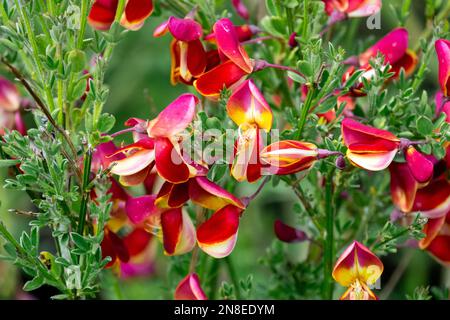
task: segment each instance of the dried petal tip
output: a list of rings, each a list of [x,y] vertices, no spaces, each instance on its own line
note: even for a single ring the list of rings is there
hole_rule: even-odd
[[[291,48],[294,48],[298,46],[298,43],[296,39],[297,33],[295,32],[293,32],[289,37],[288,43]]]
[[[181,280],[176,289],[174,296],[175,300],[207,300],[207,298],[201,287],[199,278],[196,273],[191,273],[186,276],[183,280]]]

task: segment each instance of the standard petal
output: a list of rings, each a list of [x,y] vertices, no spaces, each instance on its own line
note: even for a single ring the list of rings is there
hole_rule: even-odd
[[[191,251],[195,245],[195,228],[188,214],[179,208],[166,211],[161,214],[161,223],[165,253],[168,255],[180,255]]]
[[[435,42],[435,47],[437,55],[439,68],[439,83],[444,96],[450,96],[450,41],[444,39],[440,39]]]
[[[380,259],[371,252],[368,248],[356,241],[354,241],[341,255],[335,265],[332,275],[335,280],[340,284],[347,287],[352,285],[357,281],[369,285],[374,284],[382,274],[384,267]]]
[[[198,98],[191,94],[182,94],[162,111],[160,113],[155,119],[149,122],[148,131],[149,136],[154,137],[171,137],[183,131],[192,121],[195,115],[196,107],[199,102]]]
[[[292,227],[286,224],[279,220],[276,220],[274,224],[274,230],[275,234],[279,240],[285,242],[290,243],[301,242],[307,240],[308,240],[308,235],[307,237],[306,233],[301,230]]]
[[[349,118],[345,118],[342,122],[341,127],[342,134],[344,142],[347,147],[351,145],[366,145],[369,147],[373,146],[375,143],[379,143],[383,142],[385,147],[383,150],[390,151],[397,148],[399,146],[400,140],[394,135],[388,131],[361,124],[361,123]]]
[[[237,240],[240,215],[243,210],[233,205],[229,205],[224,207],[216,212],[205,222],[198,227],[197,232],[197,241],[200,248],[209,255],[215,258],[222,258],[228,256],[233,250]]]
[[[135,224],[139,224],[145,221],[148,217],[152,215],[156,215],[161,213],[160,209],[156,207],[155,203],[156,195],[145,195],[139,197],[131,198],[127,200],[125,208],[127,215],[131,222]]]
[[[202,35],[202,26],[198,23],[192,19],[188,18],[180,19],[173,16],[169,18],[167,27],[174,38],[180,41],[188,42],[200,39]]]
[[[211,99],[218,99],[222,90],[226,88],[231,89],[235,85],[249,73],[242,69],[232,61],[229,60],[208,71],[199,77],[193,84],[197,91],[202,95],[207,97]]]
[[[20,109],[20,96],[18,91],[15,85],[8,80],[0,76],[0,108],[8,112],[14,112]]]
[[[267,131],[271,131],[273,116],[271,108],[258,88],[257,88],[252,80],[247,80],[234,90],[228,101],[226,108],[229,116],[238,126],[244,123],[255,124],[259,127]]]
[[[407,164],[405,163],[401,163],[393,162],[389,167],[390,174],[391,178],[390,184],[390,188],[392,200],[396,207],[400,210],[406,213],[411,212],[418,187],[417,181],[412,174]]]
[[[232,61],[243,70],[247,73],[251,73],[253,70],[253,66],[249,57],[246,51],[241,45],[233,24],[230,20],[226,18],[222,18],[215,23],[213,27],[217,45],[221,53],[223,53],[226,57]]]
[[[196,273],[192,273],[188,275],[182,280],[181,280],[176,289],[174,296],[175,300],[207,300],[207,298],[201,287],[199,278]]]
[[[394,64],[402,58],[406,52],[408,48],[408,31],[403,28],[396,28],[390,32],[381,39],[374,45],[368,49],[363,53],[359,55],[359,62],[362,67],[366,66],[369,62],[369,60],[377,56],[378,52],[384,55],[386,63]]]
[[[149,17],[152,13],[154,8],[152,0],[128,0],[126,4],[125,9],[121,21],[121,25],[130,30],[138,30],[143,26],[145,19]]]
[[[242,209],[246,209],[245,208],[244,204],[236,197],[213,182],[209,180],[205,177],[196,177],[189,180],[189,195],[191,200],[195,203],[205,208],[216,211],[222,208],[227,205],[231,204]]]
[[[411,172],[415,179],[420,183],[425,183],[429,181],[433,176],[434,165],[426,156],[422,154],[418,151],[413,146],[409,146],[405,152],[406,161]]]

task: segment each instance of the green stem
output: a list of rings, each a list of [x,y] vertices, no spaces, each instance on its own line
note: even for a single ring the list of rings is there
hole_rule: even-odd
[[[83,0],[81,1],[80,18],[81,18],[80,25],[80,30],[78,35],[76,48],[78,49],[82,49],[86,27],[88,11],[88,5],[89,1],[87,0]]]
[[[220,264],[221,260],[213,258],[209,269],[208,275],[210,278],[209,283],[209,287],[208,298],[212,300],[215,299],[217,291],[218,282],[218,278],[220,269]]]
[[[303,39],[306,39],[307,35],[308,19],[308,0],[304,0],[303,7],[303,16],[302,31],[302,35]]]
[[[86,217],[88,199],[89,197],[89,193],[87,189],[89,182],[90,173],[91,169],[92,155],[92,151],[93,150],[89,149],[85,156],[83,168],[82,190],[83,194],[79,216],[78,227],[77,232],[83,236]]]
[[[313,87],[309,87],[307,95],[306,100],[301,111],[301,115],[298,124],[296,139],[298,140],[301,138],[304,127],[305,126],[307,117],[313,100],[314,92],[315,91]]]
[[[332,273],[332,268],[334,253],[334,217],[333,194],[333,186],[332,177],[333,171],[326,177],[325,188],[325,203],[326,225],[326,233],[324,239],[324,269],[323,298],[326,299],[331,300],[333,295],[333,283],[331,275]]]
[[[231,280],[233,284],[235,289],[235,293],[236,297],[238,300],[241,299],[240,288],[239,283],[234,265],[232,260],[230,256],[228,256],[223,260],[225,260],[228,270],[229,275]]]

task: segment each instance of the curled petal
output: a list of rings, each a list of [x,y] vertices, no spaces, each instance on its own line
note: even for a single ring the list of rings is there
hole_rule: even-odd
[[[192,121],[195,115],[195,110],[199,101],[197,97],[191,94],[182,94],[170,104],[153,120],[148,124],[148,134],[153,137],[171,137],[183,131]]]
[[[116,145],[111,141],[99,144],[95,149],[92,155],[91,171],[96,172],[101,169],[107,169],[113,161],[124,159],[126,157],[122,154],[116,153],[118,149]],[[114,154],[114,156],[110,155]]]
[[[247,80],[234,90],[227,103],[227,112],[231,119],[238,125],[245,124],[243,123],[255,124],[259,127],[267,131],[271,130],[273,117],[271,109],[264,97],[252,80]]]
[[[235,30],[236,33],[240,42],[246,41],[251,39],[254,35],[260,32],[260,30],[257,26],[249,25],[245,24],[245,25],[238,26],[234,26]],[[214,33],[212,33],[204,37],[204,40],[212,42],[215,42],[215,37]]]
[[[278,174],[278,175],[295,173],[300,171],[309,169],[318,158],[318,149],[314,144],[292,140],[283,140],[278,142],[273,143],[262,150],[260,155],[262,163],[271,166],[268,168],[264,166],[264,170],[273,174]]]
[[[94,28],[98,30],[108,30],[113,22],[115,17],[116,9],[117,11],[118,0],[95,0],[92,6],[87,19],[88,23]]]
[[[0,108],[8,112],[14,112],[19,110],[20,106],[20,96],[18,91],[15,85],[6,79],[0,76]]]
[[[159,214],[160,210],[156,207],[155,203],[156,195],[145,195],[140,197],[131,198],[127,200],[125,208],[127,215],[131,222],[135,224],[139,224],[145,221],[148,217],[152,215]]]
[[[356,241],[354,241],[341,255],[335,265],[332,275],[337,282],[343,286],[348,287],[356,283],[357,281],[364,284],[371,285],[375,283],[382,274],[384,267],[380,259],[371,252],[368,248]]]
[[[154,38],[155,37],[159,37],[165,35],[169,30],[168,28],[169,20],[166,20],[156,27],[153,33]]]
[[[169,182],[165,182],[161,187],[156,200],[156,205],[160,208],[177,208],[182,206],[189,200],[188,183],[184,183],[174,184]]]
[[[245,207],[241,200],[236,197],[213,182],[208,180],[206,177],[195,177],[189,181],[189,194],[192,201],[197,204],[208,209],[216,211],[222,208],[227,205],[231,204],[241,209],[245,209]]]
[[[182,280],[181,280],[176,289],[174,296],[175,300],[207,300],[207,298],[201,287],[199,278],[196,273],[192,273],[188,275]]]
[[[171,140],[167,138],[158,138],[155,143],[155,162],[157,171],[160,176],[167,181],[174,183],[182,183],[187,181],[191,176],[195,174],[195,169],[187,164],[180,154],[179,149],[178,151]]]
[[[152,14],[154,8],[152,0],[128,0],[125,7],[121,20],[121,25],[130,30],[136,30],[140,29],[143,25],[145,20]]]
[[[444,39],[440,39],[435,42],[435,47],[438,59],[439,69],[439,83],[444,96],[450,96],[450,41]]]
[[[180,61],[179,72],[181,77],[187,82],[191,81],[193,77],[198,77],[204,72],[206,67],[207,61],[206,53],[200,40],[195,40],[190,42],[176,42],[179,46]]]
[[[391,164],[395,157],[397,150],[389,151],[391,152],[363,153],[358,153],[352,152],[349,148],[346,155],[353,165],[371,171],[380,171],[385,169]]]
[[[405,155],[408,166],[412,174],[416,180],[420,183],[425,183],[429,181],[433,177],[434,165],[426,156],[422,154],[418,151],[412,146],[411,146],[406,149]]]
[[[200,248],[209,255],[216,258],[222,258],[228,256],[233,250],[237,240],[240,215],[243,210],[233,205],[229,205],[224,207],[216,212],[205,222],[200,225],[197,230],[197,241]]]
[[[251,73],[253,70],[253,66],[249,57],[247,53],[240,43],[233,24],[228,18],[224,18],[219,20],[215,23],[213,28],[216,40],[217,45],[221,53],[222,53],[240,68],[247,73]]]
[[[200,76],[193,84],[197,91],[202,95],[207,97],[211,99],[218,99],[222,90],[226,88],[229,89],[238,84],[243,78],[250,74],[242,69],[232,61],[228,60]]]
[[[380,40],[374,45],[368,49],[363,53],[359,55],[359,62],[361,66],[366,66],[369,62],[369,60],[377,56],[378,53],[381,53],[385,58],[385,62],[393,65],[403,57],[406,52],[408,48],[408,31],[403,28],[396,28],[389,33]]]
[[[391,178],[390,187],[391,195],[393,202],[397,208],[406,213],[411,212],[417,191],[419,186],[417,181],[412,174],[407,164],[405,163],[401,163],[393,162],[389,167],[390,174]]]
[[[418,190],[416,195],[415,200],[412,211],[420,211],[423,216],[430,218],[437,218],[443,216],[445,216],[448,211],[450,211],[450,183],[444,179],[438,179],[430,182],[427,186],[423,188]]]
[[[274,230],[276,235],[279,240],[284,242],[291,243],[300,242],[304,241],[308,239],[308,237],[304,231],[297,229],[285,224],[281,221],[280,220],[276,220],[274,224]]]
[[[168,255],[180,255],[191,251],[195,245],[195,228],[188,214],[179,208],[166,211],[161,214],[161,223],[165,253]]]
[[[423,231],[425,235],[425,237],[420,240],[419,242],[419,246],[422,250],[423,249],[427,248],[430,244],[436,237],[439,233],[443,227],[446,221],[446,216],[444,216],[437,218],[433,219],[429,219],[424,227]],[[448,213],[447,216],[450,216]]]

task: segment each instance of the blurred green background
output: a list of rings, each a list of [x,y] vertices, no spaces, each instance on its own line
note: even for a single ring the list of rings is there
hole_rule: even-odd
[[[163,13],[161,17],[150,17],[143,28],[137,32],[129,32],[123,41],[116,47],[107,77],[110,93],[105,111],[114,115],[117,120],[115,130],[123,129],[123,122],[130,117],[149,119],[153,118],[158,110],[163,108],[181,93],[193,90],[182,85],[172,86],[169,81],[170,65],[169,43],[171,37],[153,38],[152,31],[168,16]],[[249,298],[272,298],[267,294],[268,280],[271,274],[270,269],[258,262],[271,246],[283,246],[284,258],[295,263],[304,260],[307,245],[303,244],[281,244],[274,238],[273,223],[277,217],[288,223],[298,224],[293,208],[296,200],[292,191],[281,183],[275,188],[267,186],[264,190],[245,212],[241,223],[237,245],[231,257],[234,262],[238,278],[244,280],[251,274],[253,278],[253,288]],[[401,260],[407,269],[397,284],[389,298],[405,299],[406,294],[412,295],[416,287],[442,283],[444,278],[450,279],[449,272],[445,270],[425,253],[418,250],[400,249],[398,254],[382,258],[386,269],[382,279],[382,283],[388,279]],[[171,299],[176,283],[169,277],[168,262],[169,258],[163,256],[160,244],[156,260],[156,273],[150,277],[130,279],[115,283],[109,272],[105,273],[103,281],[110,284],[110,288],[102,293],[102,297],[112,299],[120,297],[130,299]],[[381,24],[382,30],[367,30],[364,19],[343,22],[355,25],[355,41],[342,43],[349,53],[356,53],[364,48],[364,44],[380,37],[398,25],[388,5],[403,2],[402,1],[384,1]],[[0,216],[18,236],[21,230],[28,222],[26,218],[8,213],[7,208],[30,209],[30,204],[26,194],[2,189],[0,194],[1,208]],[[9,298],[22,297],[17,289],[24,281],[17,270],[5,263],[0,262],[0,298]],[[413,1],[414,9],[407,24],[411,41],[410,47],[416,47],[417,37],[424,28],[424,1]],[[424,86],[432,92],[436,91],[437,65],[433,56],[428,79]],[[221,280],[229,281],[224,260],[212,266],[212,270],[217,270]],[[256,12],[259,16],[264,14],[263,1],[247,1],[251,12]],[[240,195],[250,195],[257,186],[243,184],[236,192]],[[36,295],[41,298],[47,298],[49,293],[44,290]],[[176,258],[178,263],[183,264],[191,256]],[[2,182],[8,172],[1,170]],[[118,297],[117,284],[122,292]],[[206,265],[211,266],[211,258]]]

